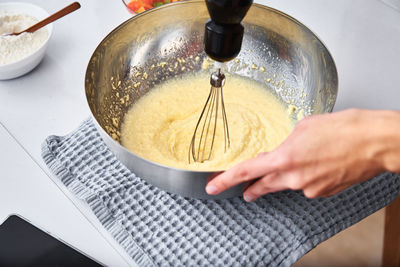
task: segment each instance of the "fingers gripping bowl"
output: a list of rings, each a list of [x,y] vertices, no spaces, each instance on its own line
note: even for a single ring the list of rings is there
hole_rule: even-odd
[[[120,25],[105,38],[96,49],[91,58],[87,69],[85,83],[87,100],[100,134],[106,144],[122,163],[133,172],[150,183],[166,191],[188,197],[201,198],[226,198],[241,195],[242,185],[233,188],[217,196],[210,196],[204,191],[207,180],[215,172],[192,171],[165,166],[145,159],[129,151],[121,145],[121,127],[125,114],[139,99],[156,86],[177,77],[188,74],[211,73],[213,62],[208,60],[203,50],[203,41],[204,25],[209,16],[203,0],[176,3],[151,10],[137,16]],[[236,59],[228,63],[226,72],[251,79],[263,85],[280,99],[291,111],[294,120],[306,115],[331,112],[336,99],[338,82],[336,68],[332,58],[325,46],[311,31],[299,22],[283,13],[261,5],[253,4],[244,20],[245,33],[241,52]]]

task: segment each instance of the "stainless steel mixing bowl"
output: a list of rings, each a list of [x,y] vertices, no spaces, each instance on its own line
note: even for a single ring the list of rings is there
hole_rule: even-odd
[[[87,100],[101,136],[106,144],[122,163],[137,175],[152,184],[169,192],[196,198],[226,198],[240,195],[242,190],[241,185],[214,197],[207,195],[205,189],[207,178],[213,173],[183,170],[161,165],[142,158],[127,150],[119,144],[121,123],[127,110],[139,99],[156,85],[174,77],[187,73],[212,72],[213,62],[208,60],[203,50],[203,41],[204,25],[209,16],[204,1],[196,0],[175,3],[151,10],[136,16],[123,23],[110,33],[95,50],[88,65],[85,82]],[[338,82],[335,64],[329,52],[320,40],[304,25],[282,12],[254,3],[244,20],[245,34],[241,51],[238,57],[227,65],[227,72],[251,78],[264,85],[266,90],[271,90],[292,110],[294,120],[303,113],[307,115],[328,112],[332,110],[336,99]],[[199,99],[202,103],[206,99]]]

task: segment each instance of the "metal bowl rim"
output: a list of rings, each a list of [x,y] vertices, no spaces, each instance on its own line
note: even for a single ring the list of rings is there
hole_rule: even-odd
[[[204,2],[204,0],[186,0],[168,4],[153,8],[136,15],[120,24],[108,34],[103,39],[96,48],[90,57],[88,65],[86,69],[85,78],[85,90],[86,102],[91,112],[91,116],[94,120],[98,127],[97,128],[101,129],[112,141],[116,143],[119,148],[128,153],[142,160],[157,166],[164,169],[173,170],[181,172],[195,173],[202,174],[211,175],[219,172],[223,172],[226,170],[203,171],[191,170],[178,168],[161,164],[147,159],[140,156],[134,153],[127,149],[118,142],[115,141],[103,128],[97,120],[90,106],[86,92],[87,78],[88,76],[89,66],[94,56],[106,40],[116,32],[118,31],[128,23],[141,17],[161,9],[170,8],[176,5],[183,5],[187,4]],[[332,111],[337,98],[338,88],[338,75],[336,65],[332,56],[330,52],[327,47],[315,33],[302,23],[289,15],[283,12],[273,8],[258,3],[254,3],[251,5],[259,8],[268,10],[278,14],[287,18],[298,25],[310,32],[322,45],[327,52],[327,54],[330,58],[333,64],[334,74],[336,78],[336,92],[334,101],[330,111]]]

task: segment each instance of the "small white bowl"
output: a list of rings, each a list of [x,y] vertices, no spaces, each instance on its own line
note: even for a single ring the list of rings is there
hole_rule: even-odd
[[[49,40],[51,36],[53,27],[52,24],[48,24],[48,25],[44,27],[48,32],[48,36],[46,40],[39,49],[18,61],[7,64],[0,65],[0,80],[12,79],[23,75],[27,73],[36,67],[40,63],[44,56],[48,45]],[[2,14],[6,13],[11,14],[26,14],[34,17],[40,21],[50,15],[42,8],[35,5],[29,3],[11,2],[8,3],[0,3],[0,13]]]

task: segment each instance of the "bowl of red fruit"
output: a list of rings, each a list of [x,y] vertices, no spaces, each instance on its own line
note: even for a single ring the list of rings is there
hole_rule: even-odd
[[[162,5],[171,3],[180,1],[178,0],[122,0],[122,1],[130,13],[134,14],[138,14],[145,11]]]

